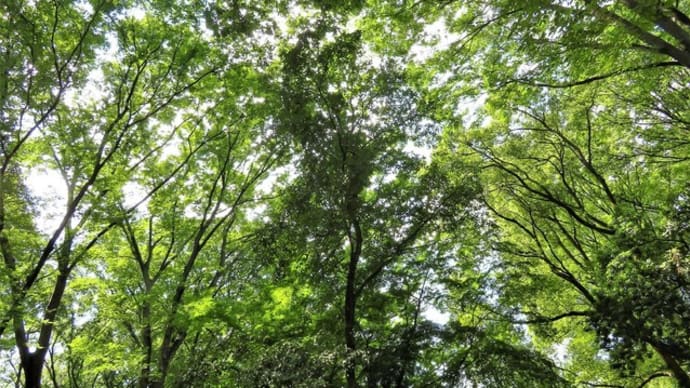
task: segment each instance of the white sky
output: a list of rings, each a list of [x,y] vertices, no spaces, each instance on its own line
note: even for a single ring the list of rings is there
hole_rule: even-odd
[[[67,197],[67,187],[60,173],[55,170],[40,168],[29,168],[25,183],[36,203],[38,214],[36,225],[39,231],[46,235],[52,234],[57,228],[65,213]]]

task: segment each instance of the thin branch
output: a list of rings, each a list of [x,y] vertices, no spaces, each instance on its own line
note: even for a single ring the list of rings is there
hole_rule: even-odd
[[[673,374],[669,372],[665,371],[661,372],[657,372],[652,374],[642,381],[638,388],[642,388],[655,379],[663,377],[673,377]]]
[[[644,70],[658,68],[677,66],[684,66],[683,64],[677,61],[663,61],[617,70],[610,72],[576,81],[561,83],[556,83],[536,82],[525,79],[514,79],[515,82],[531,86],[559,89],[571,88],[572,87],[584,85],[610,78],[620,76],[629,73]]]
[[[624,386],[615,384],[608,384],[604,383],[598,384],[600,383],[585,382],[580,383],[589,387],[593,387],[610,388],[625,388]]]
[[[509,319],[509,322],[513,324],[535,324],[552,323],[558,321],[562,319],[574,317],[588,317],[592,315],[592,311],[570,311],[554,316],[550,317],[538,316],[534,318],[525,320],[517,320]]]

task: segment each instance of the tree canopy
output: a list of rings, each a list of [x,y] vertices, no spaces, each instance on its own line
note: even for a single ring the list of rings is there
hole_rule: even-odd
[[[520,387],[690,387],[690,2],[673,0],[380,1],[212,1],[7,0],[0,9],[0,382],[15,387],[202,387],[459,386]]]

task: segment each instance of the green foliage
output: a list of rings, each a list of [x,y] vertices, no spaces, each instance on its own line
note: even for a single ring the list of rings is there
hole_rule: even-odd
[[[0,5],[0,356],[19,373],[0,372],[0,381],[22,386],[364,386],[619,387],[690,386],[689,275],[690,229],[689,142],[690,4],[686,1],[287,1],[75,1],[6,1]],[[44,182],[56,188],[49,196],[36,189]]]

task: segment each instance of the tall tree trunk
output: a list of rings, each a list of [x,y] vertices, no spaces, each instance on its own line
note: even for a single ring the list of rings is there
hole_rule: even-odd
[[[354,221],[351,226],[354,231],[354,236],[349,232],[350,254],[350,259],[348,265],[347,281],[346,290],[344,311],[345,331],[345,339],[347,350],[346,377],[348,388],[353,388],[357,386],[356,379],[356,365],[355,358],[356,342],[354,329],[356,321],[356,271],[362,248],[362,235],[360,226],[358,222]]]
[[[141,342],[144,347],[145,356],[140,374],[139,383],[139,388],[145,388],[149,387],[151,375],[153,348],[153,342],[151,320],[151,305],[150,301],[152,284],[148,271],[148,262],[144,263],[143,258],[140,262],[142,266],[146,296],[142,310],[142,321],[144,322],[144,326],[141,331]]]
[[[145,357],[140,374],[139,383],[139,388],[145,388],[149,387],[151,372],[152,350],[152,335],[150,323],[150,307],[147,302],[143,310],[145,326],[142,330],[141,338],[145,353]]]
[[[350,260],[348,268],[347,285],[345,299],[344,313],[345,327],[345,339],[347,350],[346,377],[347,381],[347,386],[350,388],[356,387],[354,353],[356,349],[356,342],[354,334],[356,300],[354,282],[357,262]]]
[[[186,338],[186,332],[182,331],[179,331],[172,326],[174,324],[170,321],[164,335],[163,343],[160,348],[159,369],[159,374],[155,379],[151,380],[149,387],[154,388],[163,388],[166,380],[170,365],[177,351]]]
[[[28,350],[27,338],[23,326],[22,317],[17,317],[16,322],[21,326],[17,328],[15,336],[20,350],[21,366],[25,375],[25,388],[36,388],[41,386],[41,377],[46,354],[49,346],[55,320],[57,315],[57,311],[65,291],[69,274],[69,270],[64,261],[60,261],[59,266],[59,273],[56,280],[51,298],[45,312],[39,334],[36,351],[32,352]]]
[[[43,351],[37,351],[27,354],[21,358],[21,366],[25,376],[25,388],[41,388],[41,379],[43,367],[45,352]]]

